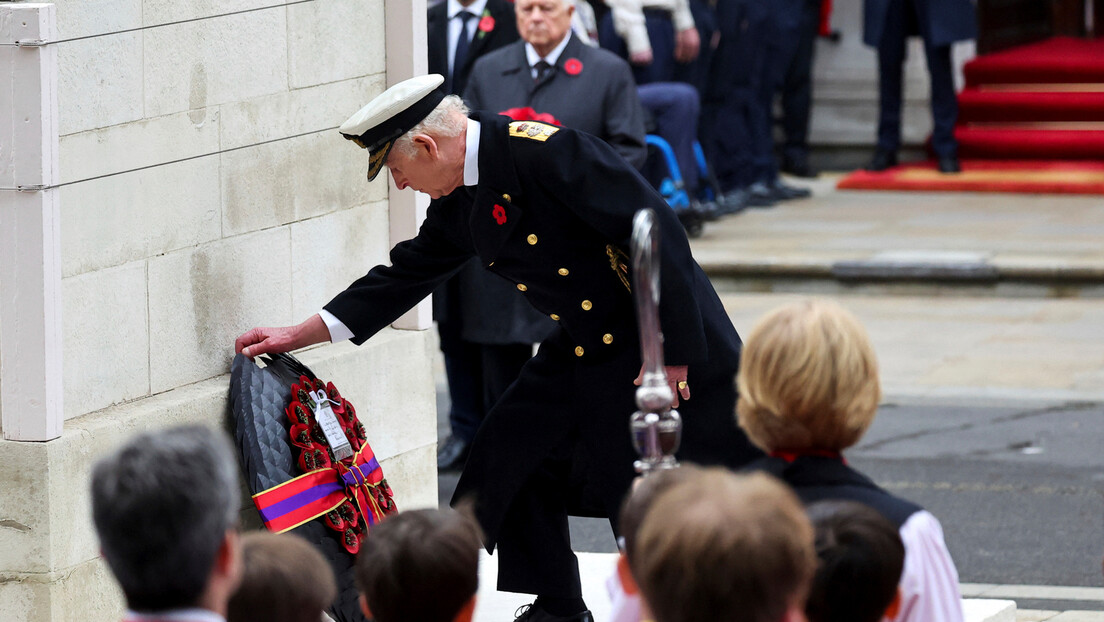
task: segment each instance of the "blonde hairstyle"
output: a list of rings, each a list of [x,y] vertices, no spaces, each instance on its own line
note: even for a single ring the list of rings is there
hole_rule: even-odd
[[[754,328],[743,348],[738,376],[738,422],[753,443],[766,451],[815,449],[839,451],[857,443],[873,420],[881,396],[876,358],[866,332],[855,317],[836,303],[814,299],[785,306],[771,312]]]
[[[657,622],[777,622],[790,607],[802,608],[816,565],[813,529],[796,495],[777,479],[765,474],[737,475],[720,468],[709,468],[661,494],[648,511],[638,533],[635,556],[630,561],[631,570]]]
[[[393,146],[393,150],[403,157],[408,159],[414,157],[416,153],[416,148],[413,142],[413,137],[418,134],[428,134],[441,137],[455,137],[460,135],[466,127],[466,121],[470,110],[459,96],[453,95],[448,95],[418,124],[398,138]]]

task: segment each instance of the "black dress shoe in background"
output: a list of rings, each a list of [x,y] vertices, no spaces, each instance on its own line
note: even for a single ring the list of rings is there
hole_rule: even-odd
[[[439,447],[437,455],[437,466],[440,471],[452,471],[462,469],[467,459],[470,448],[470,443],[451,434]]]
[[[752,184],[747,188],[747,193],[748,199],[747,203],[749,207],[771,207],[775,205],[778,199],[773,189],[764,182],[759,181]]]
[[[875,172],[883,171],[898,164],[897,153],[881,149],[877,149],[868,165],[864,169]]]
[[[940,156],[938,159],[938,170],[944,174],[952,174],[961,172],[961,167],[957,156],[952,155],[950,156]]]
[[[813,193],[807,188],[784,184],[780,179],[776,179],[769,186],[777,200],[788,200],[806,198],[810,197]]]
[[[729,215],[739,213],[748,207],[748,193],[745,189],[737,188],[724,194],[718,202],[721,215]]]
[[[531,605],[524,605],[515,613],[516,617],[515,622],[594,622],[593,616],[590,610],[585,610],[579,613],[568,616],[557,616],[549,613],[535,603]]]
[[[808,162],[807,156],[797,156],[783,157],[782,161],[781,170],[791,175],[801,178],[816,178],[818,173]]]

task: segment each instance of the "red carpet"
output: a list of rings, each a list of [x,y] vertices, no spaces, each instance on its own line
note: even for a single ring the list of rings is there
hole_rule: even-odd
[[[964,69],[967,87],[991,84],[1046,83],[1104,83],[1104,39],[1089,40],[1064,37],[1056,37],[1051,39],[982,56],[968,63]]]
[[[940,174],[933,163],[907,164],[879,173],[860,170],[846,176],[836,185],[840,189],[863,190],[1041,193],[1053,194],[1104,194],[1104,162],[1071,161],[1067,162],[1019,160],[994,161],[990,160],[962,160],[963,173],[947,175]]]
[[[880,173],[857,171],[839,181],[840,189],[1104,194],[1104,38],[1092,40],[1059,37],[978,57],[965,65],[966,88],[959,95],[960,113],[955,131],[964,173],[956,175],[940,175],[932,163],[902,166]]]

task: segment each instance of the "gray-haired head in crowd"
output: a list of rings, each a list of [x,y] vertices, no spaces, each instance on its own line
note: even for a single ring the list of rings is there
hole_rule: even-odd
[[[198,607],[213,609],[224,608],[240,572],[240,550],[236,534],[240,501],[236,462],[226,436],[203,426],[188,426],[139,434],[93,467],[91,486],[93,518],[100,541],[102,554],[122,588],[131,611],[152,612]],[[207,603],[213,597],[220,604]]]

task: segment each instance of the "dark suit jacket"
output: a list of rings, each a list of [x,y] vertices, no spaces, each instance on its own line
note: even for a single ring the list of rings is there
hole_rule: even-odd
[[[977,36],[977,20],[975,3],[971,0],[913,0],[917,13],[917,23],[919,34],[928,46],[935,47],[946,46],[958,41],[973,39]],[[865,44],[875,47],[880,46],[887,12],[891,2],[902,2],[906,0],[864,0],[864,20],[863,39]]]
[[[585,133],[528,122],[509,124],[504,117],[476,114],[481,126],[479,161],[480,183],[473,194],[463,187],[431,206],[418,236],[393,248],[390,266],[377,266],[324,307],[350,328],[358,345],[406,311],[474,256],[488,270],[513,283],[535,307],[557,320],[557,328],[486,418],[474,442],[456,495],[474,494],[488,547],[492,546],[514,496],[541,462],[566,446],[573,446],[578,470],[605,512],[614,517],[633,476],[633,452],[626,424],[634,409],[634,381],[641,364],[638,328],[631,294],[611,264],[610,253],[628,251],[633,218],[638,208],[653,207],[661,234],[660,318],[665,336],[664,353],[668,365],[688,365],[693,398],[679,407],[685,423],[682,456],[700,463],[741,466],[758,454],[735,427],[733,377],[738,365],[740,340],[711,284],[693,258],[680,222],[663,198],[607,144]]]
[[[478,23],[468,51],[467,60],[459,69],[451,85],[450,94],[462,94],[473,65],[482,55],[519,40],[513,4],[505,0],[488,0],[484,13],[494,19],[494,28],[483,34],[478,28]],[[428,72],[445,76],[448,85],[448,27],[447,2],[442,2],[428,9],[427,22]]]
[[[525,51],[525,41],[519,41],[487,55],[478,61],[472,71],[463,97],[472,109],[498,113],[514,107],[532,107],[537,113],[551,113],[563,126],[595,135],[610,144],[634,167],[640,168],[648,155],[644,139],[644,115],[629,65],[622,59],[609,51],[585,45],[570,33],[571,38],[557,62],[555,70],[540,83],[534,84]],[[564,64],[573,59],[582,65],[576,74],[566,72]]]

